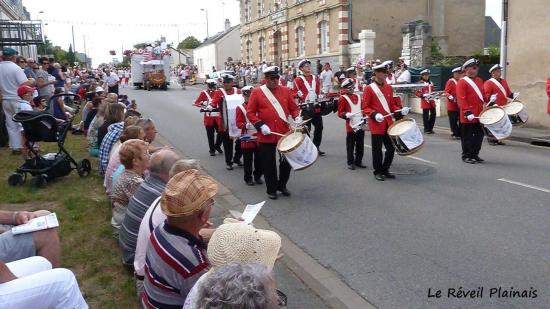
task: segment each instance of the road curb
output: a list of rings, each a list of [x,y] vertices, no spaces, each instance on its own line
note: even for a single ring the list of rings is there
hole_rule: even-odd
[[[323,266],[316,260],[294,243],[283,233],[272,227],[263,216],[259,215],[255,218],[254,225],[257,227],[274,231],[280,235],[282,240],[282,250],[284,256],[281,262],[289,269],[329,307],[336,309],[374,309],[376,307],[346,284],[337,273],[328,269]],[[238,198],[224,185],[218,181],[219,189],[216,199],[219,206],[229,213],[229,210],[236,210],[242,212],[246,205]],[[172,146],[161,134],[157,134],[156,143],[167,146]],[[182,158],[188,158],[183,152],[174,147],[174,151],[179,154]]]

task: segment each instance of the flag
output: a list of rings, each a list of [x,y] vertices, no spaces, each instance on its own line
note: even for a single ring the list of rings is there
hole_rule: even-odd
[[[149,51],[145,51],[141,54],[143,55],[143,60],[145,61],[149,61],[153,59],[153,53]]]

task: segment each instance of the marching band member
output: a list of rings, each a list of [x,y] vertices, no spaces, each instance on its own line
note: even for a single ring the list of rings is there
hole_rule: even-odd
[[[238,166],[242,166],[240,159],[242,155],[240,147],[240,140],[236,139],[235,142],[235,154],[233,151],[233,141],[229,135],[228,121],[225,117],[224,112],[227,108],[224,106],[226,97],[236,94],[241,94],[240,90],[234,87],[234,77],[228,73],[223,76],[223,88],[219,88],[214,94],[212,101],[213,108],[219,109],[222,127],[220,131],[222,134],[222,142],[225,153],[226,169],[229,170],[233,170],[233,163],[237,164]]]
[[[479,69],[479,62],[473,58],[465,62],[462,67],[463,71],[465,72],[465,76],[458,81],[456,92],[460,109],[461,134],[462,150],[462,160],[466,163],[473,164],[485,161],[478,156],[481,149],[484,133],[482,126],[477,118],[483,110],[485,102],[485,98],[482,93],[483,85],[483,80],[477,76]],[[493,102],[496,100],[496,96],[492,95],[490,101]]]
[[[357,77],[357,72],[355,67],[351,67],[347,69],[346,70],[346,74],[347,78],[352,80],[354,84],[354,88],[353,91],[356,92],[360,92],[362,88],[361,87],[359,79]]]
[[[393,90],[391,86],[386,83],[388,69],[386,65],[382,64],[374,67],[374,82],[364,88],[363,97],[364,105],[363,112],[373,120],[367,122],[371,132],[372,151],[374,174],[376,180],[383,181],[387,178],[392,179],[396,177],[389,170],[392,163],[395,151],[394,147],[387,133],[387,129],[393,122],[391,115],[393,114],[396,119],[400,119],[404,115],[408,114],[410,108],[404,107],[400,111],[393,97]],[[382,152],[382,147],[383,143],[386,149],[385,158]]]
[[[276,152],[277,143],[281,136],[271,133],[284,134],[289,131],[289,117],[292,116],[295,123],[301,123],[300,110],[295,103],[292,95],[289,89],[278,85],[278,81],[280,73],[280,69],[275,66],[267,67],[263,72],[266,78],[266,84],[262,86],[253,89],[247,107],[247,116],[249,120],[261,134],[257,134],[257,139],[260,159],[269,198],[274,199],[278,199],[277,191],[281,191],[284,196],[291,196],[290,192],[286,187],[290,174],[291,167],[284,157],[280,157],[279,174],[277,177]]]
[[[311,62],[307,59],[303,59],[298,64],[298,68],[303,73],[295,79],[294,83],[296,92],[300,103],[316,103],[321,90],[321,82],[317,76],[311,74]],[[324,156],[325,152],[320,151],[320,145],[322,140],[323,122],[320,107],[315,106],[311,120],[307,125],[310,132],[312,124],[315,128],[312,141],[317,148],[320,156]]]
[[[463,74],[462,67],[457,67],[452,70],[453,77],[447,81],[445,88],[445,94],[447,98],[447,111],[451,130],[452,134],[452,138],[456,139],[460,139],[461,134],[460,129],[459,111],[459,107],[457,102],[456,87]]]
[[[508,84],[506,80],[501,78],[502,74],[501,70],[502,68],[498,63],[489,69],[489,73],[491,74],[491,78],[486,81],[483,86],[483,89],[485,97],[488,98],[492,95],[496,95],[496,99],[495,104],[501,107],[505,105],[510,101],[519,95],[519,93],[512,93]],[[505,145],[503,142],[499,141],[486,129],[488,143],[492,145]]]
[[[433,128],[435,124],[436,118],[436,104],[432,94],[434,87],[433,83],[430,80],[430,70],[426,69],[421,72],[421,80],[425,86],[422,88],[416,91],[416,96],[421,98],[421,107],[423,111],[423,120],[424,132],[427,134],[434,134]]]
[[[246,110],[253,86],[246,86],[241,89],[245,102],[237,107],[236,114],[236,126],[241,129],[242,136],[241,137],[241,149],[243,154],[244,166],[244,182],[251,186],[255,183],[259,184],[263,184],[261,177],[262,174],[261,170],[260,161],[256,139],[257,131],[255,127],[251,124],[246,115]],[[252,175],[254,175],[254,182],[252,176]]]
[[[342,82],[343,93],[338,100],[338,116],[346,120],[345,126],[347,134],[346,139],[347,161],[348,169],[355,170],[356,166],[360,168],[366,168],[362,161],[364,150],[364,139],[365,133],[362,127],[365,104],[361,97],[355,90],[355,84],[353,80],[348,78]]]
[[[204,125],[206,129],[207,136],[209,148],[209,152],[211,156],[215,156],[216,149],[220,154],[224,152],[221,150],[222,138],[222,134],[220,130],[223,126],[220,116],[220,112],[204,112]],[[194,103],[195,106],[203,108],[205,110],[212,110],[212,98],[217,88],[217,82],[212,79],[206,79],[207,89],[202,91],[197,98]],[[217,132],[216,140],[214,143],[214,136]]]

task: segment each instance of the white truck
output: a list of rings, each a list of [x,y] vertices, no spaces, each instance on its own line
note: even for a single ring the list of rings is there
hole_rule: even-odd
[[[170,69],[171,59],[169,55],[163,55],[162,59],[145,61],[143,55],[135,52],[131,57],[131,67],[132,85],[140,89],[142,88],[149,90],[156,87],[165,90],[170,83]],[[164,81],[159,78],[160,72],[164,74]]]

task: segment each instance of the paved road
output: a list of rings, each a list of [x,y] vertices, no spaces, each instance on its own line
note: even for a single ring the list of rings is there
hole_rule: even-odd
[[[481,155],[487,162],[482,165],[467,165],[460,161],[460,143],[449,139],[449,134],[443,133],[425,137],[427,145],[413,157],[397,157],[392,168],[398,177],[395,181],[377,182],[372,175],[372,169],[351,171],[346,168],[344,122],[332,115],[325,118],[325,133],[321,148],[329,155],[319,159],[313,167],[291,175],[289,189],[294,193],[292,197],[269,202],[262,212],[269,222],[326,267],[338,273],[348,285],[380,308],[550,308],[550,292],[548,287],[550,270],[550,185],[549,181],[550,159],[548,149],[512,142],[503,147],[491,147],[484,143]],[[264,186],[248,187],[243,182],[241,168],[226,172],[223,156],[209,157],[201,115],[190,103],[198,94],[198,90],[189,87],[186,91],[172,89],[166,92],[125,90],[131,97],[136,98],[141,112],[156,119],[159,132],[188,156],[200,159],[203,166],[242,200],[250,203],[266,199]],[[507,298],[489,297],[489,289],[499,287],[510,290],[537,289],[537,298]],[[447,297],[448,288],[472,289],[484,287],[483,298],[465,299]],[[370,139],[366,138],[365,163],[371,167]],[[442,298],[427,298],[430,290],[442,290]]]

